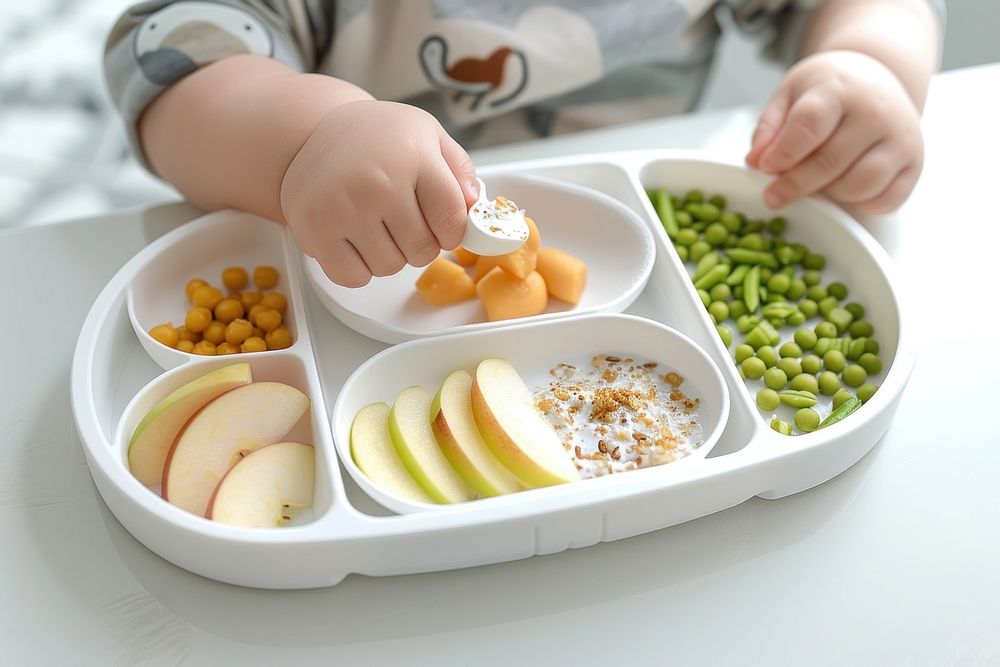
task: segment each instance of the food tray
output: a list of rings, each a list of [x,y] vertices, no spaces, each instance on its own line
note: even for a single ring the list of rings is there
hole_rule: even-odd
[[[799,201],[785,212],[793,226],[789,236],[827,254],[826,279],[851,283],[879,334],[885,366],[879,391],[847,420],[810,434],[788,437],[772,432],[717,334],[644,193],[646,187],[695,188],[725,194],[733,207],[750,215],[766,215],[759,198],[766,179],[737,165],[714,161],[694,152],[645,151],[589,155],[505,164],[480,170],[483,177],[535,176],[593,189],[616,199],[637,214],[654,239],[655,260],[649,280],[624,314],[566,314],[554,319],[494,326],[399,345],[376,357],[388,346],[358,333],[336,319],[307,285],[306,263],[283,228],[245,214],[223,211],[189,223],[147,246],[114,276],[95,302],[83,326],[72,363],[72,406],[90,469],[100,493],[121,523],[151,550],[183,568],[217,580],[254,587],[292,589],[335,585],[348,574],[387,575],[442,570],[507,561],[615,540],[671,526],[737,505],[752,497],[777,498],[813,487],[844,471],[871,449],[889,426],[913,366],[914,350],[886,252],[842,210],[820,200]],[[662,337],[665,353],[657,359],[695,377],[697,388],[729,413],[706,427],[706,443],[698,455],[656,468],[449,506],[388,509],[355,484],[342,459],[344,420],[361,398],[339,394],[358,369],[422,345],[463,352],[469,359],[438,361],[451,371],[472,359],[519,352],[500,343],[532,334],[543,342],[522,361],[561,362],[555,338],[574,339],[564,353],[577,356],[593,343],[593,353],[643,353],[643,349],[607,349],[618,330],[627,347],[641,347],[643,337]],[[238,360],[250,361],[256,380],[277,380],[297,386],[313,400],[310,415],[292,435],[316,444],[316,489],[313,510],[282,529],[247,529],[215,523],[169,505],[131,476],[126,464],[126,439],[143,413],[168,392],[201,373]],[[283,278],[295,343],[286,350],[229,357],[196,357],[160,347],[143,332],[160,321],[179,316],[176,293],[190,276],[215,276],[225,265],[277,265]],[[388,400],[416,374],[434,371],[431,365],[420,370],[401,368],[398,381],[380,398]],[[159,312],[159,290],[168,290],[177,305]],[[682,357],[670,358],[671,350],[686,350]]]

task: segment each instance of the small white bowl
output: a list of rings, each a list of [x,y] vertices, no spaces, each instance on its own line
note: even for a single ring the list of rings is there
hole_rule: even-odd
[[[575,307],[552,298],[545,312],[537,316],[494,322],[487,321],[484,307],[477,298],[443,307],[429,305],[417,292],[413,284],[424,269],[410,266],[393,276],[373,279],[366,287],[351,289],[334,284],[325,275],[315,260],[306,258],[306,273],[322,303],[346,325],[364,335],[389,344],[444,334],[472,331],[595,312],[621,312],[637,298],[649,278],[655,258],[654,243],[650,231],[635,212],[616,200],[590,189],[539,177],[498,175],[484,177],[490,192],[511,198],[534,219],[541,233],[543,247],[556,247],[578,257],[588,264],[587,285],[580,302]]]

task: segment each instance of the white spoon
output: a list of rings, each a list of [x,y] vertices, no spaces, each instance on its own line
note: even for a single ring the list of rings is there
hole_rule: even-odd
[[[469,210],[465,235],[461,245],[472,253],[485,256],[497,256],[515,251],[527,240],[529,229],[525,220],[525,212],[509,200],[499,196],[496,200],[488,200],[485,185],[481,179],[477,179],[480,189],[479,198]]]

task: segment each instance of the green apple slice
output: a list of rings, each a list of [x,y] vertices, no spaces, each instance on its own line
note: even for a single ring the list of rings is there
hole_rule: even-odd
[[[404,466],[394,447],[389,434],[388,419],[390,408],[385,402],[367,405],[356,414],[351,429],[351,454],[354,461],[375,486],[385,492],[408,500],[430,503],[434,501],[417,483]]]

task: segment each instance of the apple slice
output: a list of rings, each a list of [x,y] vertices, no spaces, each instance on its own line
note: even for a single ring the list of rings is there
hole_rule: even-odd
[[[476,425],[473,413],[471,395],[472,379],[466,371],[458,370],[448,376],[433,401],[430,412],[433,432],[442,452],[454,469],[470,487],[484,496],[495,496],[518,491],[524,488],[515,476],[498,461],[485,444]]]
[[[435,502],[442,503],[464,502],[475,497],[474,492],[453,469],[442,453],[434,436],[429,417],[432,399],[422,387],[414,386],[402,390],[397,396],[388,417],[388,427],[392,443],[404,467]]]
[[[546,486],[568,482],[579,478],[576,467],[554,430],[535,406],[532,394],[510,362],[505,359],[486,359],[479,364],[472,388],[472,408],[476,423],[485,442],[496,458],[530,487]]]
[[[141,483],[151,488],[160,484],[167,455],[179,432],[195,413],[211,401],[222,394],[252,381],[251,369],[249,363],[239,363],[217,369],[181,386],[159,402],[143,417],[132,434],[128,448],[128,461],[130,470]]]
[[[298,389],[278,382],[256,382],[233,390],[213,400],[194,416],[183,430],[168,454],[164,468],[161,489],[162,497],[173,504],[203,517],[212,492],[232,465],[251,452],[280,440],[299,420],[309,407],[309,399]]]
[[[292,519],[292,509],[310,507],[313,501],[315,471],[314,450],[312,445],[295,442],[281,442],[262,447],[249,454],[230,469],[221,480],[209,502],[206,517],[227,524],[250,527],[271,527],[283,525]]]
[[[351,455],[357,465],[376,487],[388,493],[413,501],[434,502],[431,498],[417,483],[404,466],[395,450],[389,434],[388,419],[390,408],[385,402],[367,405],[356,414],[351,429]]]

